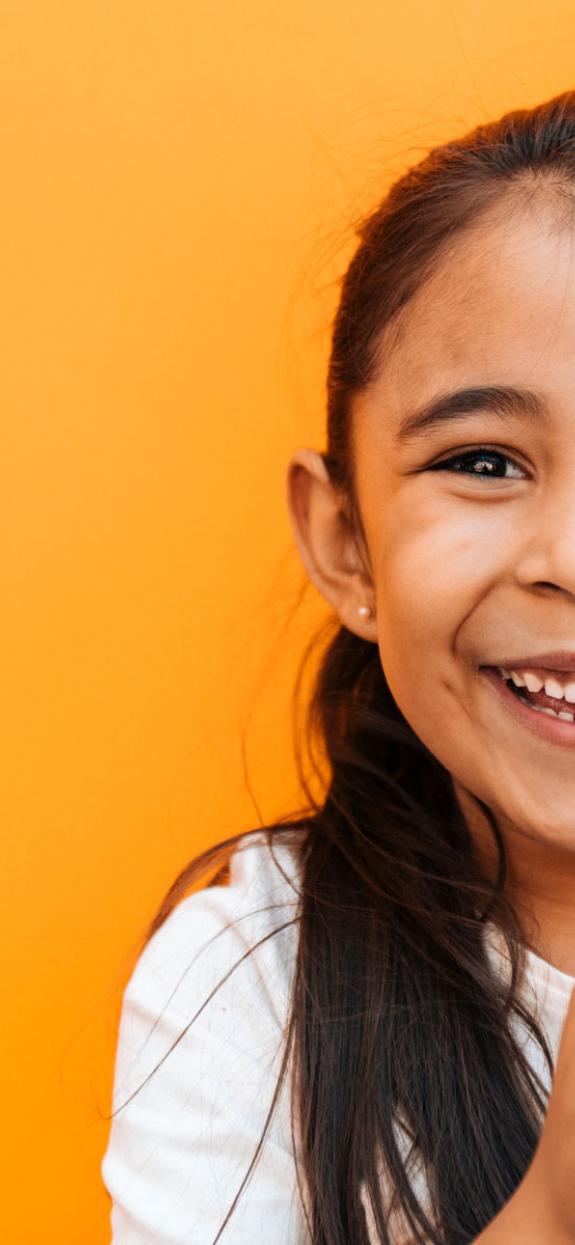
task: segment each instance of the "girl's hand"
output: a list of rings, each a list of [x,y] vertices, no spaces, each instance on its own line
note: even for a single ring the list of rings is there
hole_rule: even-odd
[[[575,992],[574,988],[566,1016],[556,1063],[553,1085],[539,1142],[530,1166],[515,1192],[499,1213],[475,1241],[473,1245],[575,1245]]]
[[[510,1202],[522,1205],[526,1215],[526,1226],[530,1217],[533,1224],[540,1222],[549,1225],[545,1235],[541,1237],[541,1242],[575,1244],[575,992],[574,988],[565,1021],[556,1062],[554,1080],[540,1139],[532,1162],[522,1182]]]

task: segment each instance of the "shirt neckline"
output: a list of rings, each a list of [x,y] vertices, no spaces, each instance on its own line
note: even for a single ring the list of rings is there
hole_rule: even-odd
[[[575,986],[575,976],[572,976],[561,970],[528,948],[527,953],[527,960],[533,978],[541,983],[545,982],[547,989],[559,994],[564,998],[569,997]]]
[[[568,974],[540,956],[530,948],[526,948],[526,972],[533,982],[540,986],[545,985],[547,990],[559,995],[564,999],[568,998],[575,987],[575,977]],[[485,931],[489,952],[503,958],[508,969],[508,956],[503,935],[496,925],[492,922],[488,922]]]

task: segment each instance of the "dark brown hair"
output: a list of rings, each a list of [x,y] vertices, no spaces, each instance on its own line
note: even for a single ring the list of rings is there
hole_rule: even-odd
[[[506,861],[502,837],[490,808],[477,800],[495,839],[500,869],[495,885],[484,877],[449,774],[413,732],[390,694],[377,647],[337,623],[324,646],[325,630],[307,648],[296,689],[296,701],[304,669],[318,642],[323,645],[307,717],[306,739],[311,757],[317,740],[330,767],[324,800],[311,798],[296,743],[301,780],[310,805],[299,817],[263,827],[270,844],[287,834],[296,845],[301,872],[298,947],[281,1080],[293,1054],[292,1123],[301,1138],[310,1245],[368,1245],[370,1235],[360,1192],[363,1183],[378,1240],[391,1243],[390,1211],[399,1209],[411,1242],[421,1245],[469,1245],[495,1216],[520,1183],[533,1156],[546,1108],[546,1091],[512,1032],[511,1019],[521,1019],[540,1046],[552,1077],[553,1058],[543,1033],[519,997],[526,952],[521,924],[505,893]],[[387,339],[384,333],[463,231],[476,227],[511,194],[518,205],[540,188],[570,211],[575,180],[575,91],[528,109],[513,112],[433,151],[395,183],[380,205],[358,227],[359,244],[342,282],[329,363],[326,462],[333,482],[341,491],[358,535],[361,528],[355,493],[350,400],[374,378]],[[194,859],[178,877],[146,934],[152,936],[189,886],[242,836],[234,836]],[[396,1135],[400,1120],[424,1169],[430,1210],[416,1197]],[[502,981],[489,962],[484,937],[487,917],[501,930],[511,963],[509,982]],[[393,1194],[385,1195],[377,1170],[381,1160]]]

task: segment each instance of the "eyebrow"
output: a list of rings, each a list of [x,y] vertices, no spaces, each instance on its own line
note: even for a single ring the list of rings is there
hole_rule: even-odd
[[[481,386],[466,388],[442,394],[402,418],[396,437],[396,442],[407,442],[441,425],[446,421],[460,420],[477,413],[487,411],[503,418],[522,417],[541,419],[545,414],[545,407],[541,398],[534,392],[507,386]]]

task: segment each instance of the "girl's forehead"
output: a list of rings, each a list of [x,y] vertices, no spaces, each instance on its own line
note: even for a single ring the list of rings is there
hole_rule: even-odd
[[[575,392],[575,230],[557,227],[551,208],[546,213],[517,211],[460,236],[438,262],[434,271],[405,306],[388,332],[382,335],[379,366],[373,382],[357,402],[358,415],[385,399],[386,410],[400,419],[406,407],[423,401],[450,385],[511,383],[550,392],[551,401],[567,391]]]

